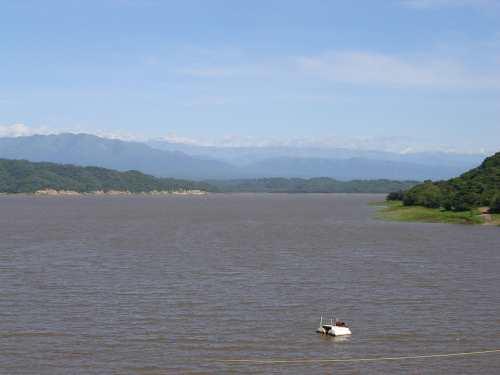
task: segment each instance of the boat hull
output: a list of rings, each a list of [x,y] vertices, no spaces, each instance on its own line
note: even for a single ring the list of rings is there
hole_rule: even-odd
[[[352,334],[349,328],[347,327],[339,327],[335,326],[330,330],[329,330],[328,334],[332,336],[339,336],[350,335]]]
[[[318,328],[316,332],[322,334],[324,334],[332,336],[343,336],[350,335],[352,334],[349,328],[345,326],[329,325],[323,325]]]

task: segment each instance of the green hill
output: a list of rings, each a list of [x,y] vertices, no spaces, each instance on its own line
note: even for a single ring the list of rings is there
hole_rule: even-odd
[[[87,193],[99,191],[124,191],[135,193],[158,191],[199,190],[217,192],[318,193],[385,193],[392,190],[407,189],[415,185],[416,181],[372,180],[363,180],[341,181],[329,178],[313,178],[309,179],[291,178],[272,178],[229,180],[213,180],[202,182],[169,178],[159,178],[136,171],[119,172],[114,170],[97,167],[84,167],[72,165],[43,162],[31,162],[23,160],[0,159],[0,193],[33,193],[41,190],[74,191],[81,193]]]
[[[306,179],[300,178],[266,178],[252,179],[230,180],[212,180],[208,182],[222,192],[254,192],[283,193],[384,193],[395,190],[403,189],[407,189],[417,184],[417,181],[400,181],[383,179],[369,180],[362,180],[340,181],[335,179],[324,177]]]
[[[0,193],[33,193],[40,190],[50,189],[75,191],[81,193],[100,191],[126,191],[134,193],[157,191],[196,190],[210,190],[209,184],[169,178],[158,178],[135,171],[120,172],[108,169],[96,167],[81,167],[72,165],[48,163],[44,162],[35,163],[24,160],[14,160],[0,159]]]
[[[445,181],[431,182],[433,181],[426,181],[411,188],[406,191],[398,193],[391,193],[388,197],[389,200],[402,200],[405,206],[421,206],[431,208],[441,208],[450,211],[465,211],[484,206],[489,206],[492,213],[500,212],[500,151],[494,155],[485,159],[480,166],[469,171],[456,178]]]

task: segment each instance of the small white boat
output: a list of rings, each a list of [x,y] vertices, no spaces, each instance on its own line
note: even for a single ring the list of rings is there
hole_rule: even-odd
[[[352,335],[351,331],[345,322],[334,319],[330,319],[330,324],[323,324],[323,318],[321,317],[320,321],[320,325],[316,331],[318,333],[333,336],[337,336]]]

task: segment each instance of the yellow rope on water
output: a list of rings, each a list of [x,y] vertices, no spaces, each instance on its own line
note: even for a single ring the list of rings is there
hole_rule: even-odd
[[[490,350],[486,350],[469,352],[437,354],[417,355],[394,357],[384,357],[362,358],[329,359],[226,359],[216,360],[219,362],[230,364],[302,364],[325,363],[356,362],[394,361],[401,360],[452,357],[460,357],[496,353],[500,353],[500,349],[492,349]]]

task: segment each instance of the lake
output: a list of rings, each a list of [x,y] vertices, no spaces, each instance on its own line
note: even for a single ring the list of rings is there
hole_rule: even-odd
[[[376,208],[367,203],[384,198],[380,195],[316,194],[217,194],[205,196],[59,197],[0,196],[0,374],[251,374],[255,373],[322,374],[398,373],[403,374],[497,374],[500,367],[500,353],[371,362],[244,363],[224,362],[237,359],[296,360],[395,357],[500,349],[500,231],[499,227],[387,222],[372,219]],[[348,338],[323,337],[315,333],[321,315],[337,317],[348,322],[354,335]]]

